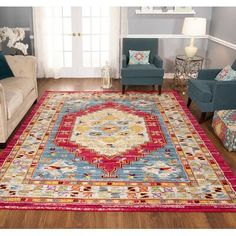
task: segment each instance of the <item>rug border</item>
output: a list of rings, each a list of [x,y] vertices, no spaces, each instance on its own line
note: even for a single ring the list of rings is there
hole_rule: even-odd
[[[184,112],[186,113],[195,129],[198,133],[198,134],[201,138],[208,149],[213,155],[214,153],[213,157],[216,161],[223,173],[226,178],[230,183],[234,191],[236,191],[236,176],[232,170],[224,159],[223,155],[221,154],[206,134],[205,132],[196,119],[190,111],[187,106],[184,102],[182,98],[180,96],[176,91],[173,91],[173,93],[181,106]]]
[[[236,208],[230,208],[227,206],[220,206],[220,207],[208,205],[204,206],[184,206],[180,207],[175,205],[171,206],[169,205],[161,207],[149,207],[147,206],[131,207],[122,206],[116,207],[104,205],[81,205],[79,206],[75,204],[59,204],[61,205],[51,203],[47,204],[35,203],[29,202],[31,203],[0,203],[0,210],[35,210],[72,211],[95,212],[236,212]],[[175,97],[197,132],[210,152],[214,154],[214,158],[222,171],[224,175],[231,185],[234,190],[236,190],[236,176],[230,168],[222,156],[214,145],[210,140],[203,129],[190,111],[177,91],[173,90],[165,90],[162,92],[169,92],[173,93]],[[76,90],[72,91],[68,91],[46,90],[41,97],[38,102],[26,116],[23,120],[15,134],[10,138],[7,147],[0,154],[0,168],[16,143],[19,137],[24,131],[44,101],[50,93],[74,93],[78,92],[83,93],[120,93],[120,90],[96,91],[93,90],[89,91],[82,91]],[[131,90],[126,92],[128,94],[129,92],[134,93],[147,93],[149,94],[156,93],[156,91],[139,91]]]

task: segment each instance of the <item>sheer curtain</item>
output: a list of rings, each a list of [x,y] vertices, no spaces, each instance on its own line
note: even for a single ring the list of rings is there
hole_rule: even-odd
[[[40,78],[44,77],[49,78],[47,77],[60,78],[60,69],[62,65],[62,61],[63,59],[62,54],[58,53],[58,37],[61,37],[61,24],[58,24],[58,20],[60,17],[60,11],[58,8],[48,7],[34,7],[33,10],[34,33],[35,47],[35,54],[37,58],[38,64],[38,77]]]
[[[115,78],[120,78],[120,70],[121,60],[122,40],[122,36],[127,35],[128,31],[127,7],[111,7],[110,10],[110,19],[109,40],[109,63],[112,69],[112,73],[113,73],[112,77]]]
[[[34,7],[33,10],[34,34],[35,44],[35,52],[38,62],[38,78],[44,77],[49,78],[47,77],[59,78],[61,77],[60,70],[63,66],[63,55],[60,51],[59,39],[62,37],[62,21],[60,21],[62,12],[59,8],[51,7]],[[120,78],[120,71],[121,39],[121,35],[127,35],[127,8],[115,7],[110,7],[109,22],[109,63],[112,68],[112,78]]]

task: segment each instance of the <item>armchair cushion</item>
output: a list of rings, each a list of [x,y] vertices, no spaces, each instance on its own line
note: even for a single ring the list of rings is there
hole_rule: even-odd
[[[2,52],[0,52],[0,80],[10,77],[13,77],[14,75],[6,60],[6,59]]]
[[[160,68],[157,68],[155,65],[151,64],[144,65],[140,64],[136,65],[129,65],[125,68],[122,68],[121,72],[121,76],[124,77],[159,77],[163,77],[164,73],[164,70]]]
[[[216,77],[215,80],[222,81],[227,81],[236,80],[236,71],[232,69],[230,65],[226,65],[228,66],[224,67]]]
[[[211,101],[213,96],[213,92],[216,82],[217,81],[204,81],[196,79],[192,80],[189,80],[188,82],[189,90],[189,96],[192,97],[192,96],[198,99],[198,101],[205,102],[207,102],[206,103]]]

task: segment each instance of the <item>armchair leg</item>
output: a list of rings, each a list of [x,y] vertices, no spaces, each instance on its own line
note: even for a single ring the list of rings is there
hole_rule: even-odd
[[[126,93],[125,92],[125,90],[126,86],[124,85],[122,85],[122,94]]]
[[[188,97],[187,107],[190,107],[192,101],[190,97]]]
[[[161,95],[162,87],[162,85],[158,85],[158,94]]]
[[[0,143],[0,149],[5,149],[7,145],[7,142],[3,143]]]
[[[200,124],[204,122],[206,118],[206,112],[202,112],[199,122]]]

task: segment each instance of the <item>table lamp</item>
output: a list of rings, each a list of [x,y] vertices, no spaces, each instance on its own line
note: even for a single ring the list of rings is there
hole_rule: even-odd
[[[193,57],[196,53],[198,49],[194,45],[194,37],[199,36],[204,36],[206,33],[206,19],[204,18],[190,17],[186,17],[184,20],[184,22],[182,30],[182,34],[189,36],[191,36],[190,43],[190,45],[186,47],[185,48],[185,53],[187,57]]]

